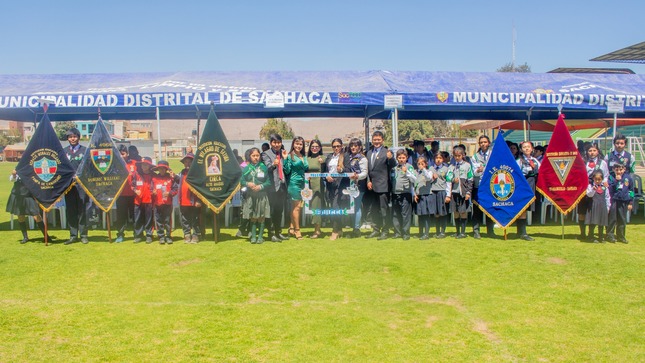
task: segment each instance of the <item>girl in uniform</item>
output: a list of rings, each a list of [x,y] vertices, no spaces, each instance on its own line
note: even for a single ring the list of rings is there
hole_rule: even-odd
[[[589,239],[596,243],[602,242],[604,229],[608,224],[608,216],[611,205],[609,189],[606,185],[605,176],[602,170],[597,170],[592,173],[591,177],[592,181],[588,184],[586,195],[589,199],[585,216],[585,224],[589,226]],[[594,230],[597,225],[598,227],[598,236],[594,238]]]
[[[455,238],[459,239],[466,238],[465,230],[468,214],[472,209],[471,196],[474,176],[473,175],[471,164],[465,161],[465,151],[462,147],[453,148],[453,154],[454,164],[450,166],[445,178],[452,183],[451,191],[450,206],[451,211],[455,216],[456,231]]]
[[[435,238],[441,239],[445,237],[445,232],[447,224],[448,210],[452,188],[452,183],[447,181],[446,178],[448,170],[448,166],[445,162],[442,153],[436,153],[434,157],[434,166],[432,167],[433,179],[431,188],[430,201],[430,214],[435,216],[435,225],[436,231]]]
[[[6,210],[9,213],[18,216],[18,222],[23,238],[19,243],[23,244],[29,241],[27,230],[27,226],[26,217],[32,215],[44,237],[45,233],[45,227],[40,214],[40,210],[35,200],[29,191],[24,185],[17,174],[16,170],[13,170],[10,176],[9,180],[14,183],[7,203]],[[52,236],[48,236],[48,241],[52,240]]]
[[[430,219],[430,215],[435,213],[436,206],[433,205],[432,190],[433,181],[437,178],[437,174],[428,169],[428,162],[425,156],[418,156],[416,160],[417,162],[417,176],[415,185],[414,206],[415,213],[418,217],[419,229],[419,240],[425,240],[429,239]]]
[[[532,156],[533,148],[532,142],[528,141],[524,141],[520,144],[521,154],[517,161],[518,165],[526,179],[534,194],[535,194],[535,189],[537,176],[540,163],[537,159]],[[520,238],[524,240],[531,241],[535,240],[530,236],[529,236],[526,230],[527,223],[526,216],[527,211],[533,212],[535,209],[535,203],[532,203],[519,217],[516,221],[517,231]]]
[[[586,150],[586,159],[585,163],[588,177],[589,177],[589,184],[593,183],[592,175],[598,170],[602,172],[603,176],[603,183],[605,187],[608,187],[608,180],[609,172],[607,162],[600,157],[598,147],[592,144]],[[580,230],[580,235],[579,239],[584,242],[587,238],[585,216],[591,202],[589,197],[585,195],[580,201],[577,207],[578,213],[578,222]],[[590,232],[589,237],[591,238],[593,234]]]
[[[393,225],[395,233],[394,238],[401,237],[405,240],[410,240],[410,230],[412,214],[412,190],[417,178],[416,172],[412,166],[407,163],[408,157],[407,153],[405,149],[399,149],[396,153],[397,164],[392,171],[392,209]]]
[[[250,242],[253,244],[263,244],[264,220],[270,217],[270,207],[267,195],[265,189],[270,187],[271,181],[267,168],[261,161],[261,154],[258,148],[250,148],[249,158],[249,162],[245,168],[240,182],[241,186],[247,188],[247,192],[244,199],[243,210],[243,218],[248,219],[251,224],[251,237]]]

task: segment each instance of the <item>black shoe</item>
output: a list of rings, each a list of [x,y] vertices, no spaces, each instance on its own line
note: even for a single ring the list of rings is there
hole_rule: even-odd
[[[280,243],[282,242],[282,239],[279,237],[274,235],[274,236],[271,237],[271,241],[273,242]]]
[[[24,244],[28,242],[30,240],[26,237],[24,237],[20,242],[20,244]]]
[[[487,232],[487,237],[490,238],[496,238],[496,236],[495,232],[491,231],[492,232]]]
[[[585,235],[580,235],[576,238],[580,241],[583,242],[587,241],[587,236]]]
[[[442,232],[440,233],[436,235],[435,234],[435,238],[439,239],[443,239],[447,237],[446,236],[445,233]]]
[[[611,235],[607,235],[605,239],[607,242],[614,243],[616,242],[616,240],[615,236],[610,234]]]
[[[289,240],[289,237],[281,234],[278,234],[277,237],[281,239],[283,241]]]
[[[360,238],[361,236],[361,234],[360,229],[354,229],[351,234],[351,237],[354,238]]]
[[[376,238],[380,236],[380,232],[378,230],[374,230],[367,236],[365,237],[368,238]]]
[[[534,239],[530,236],[527,234],[520,236],[520,239],[527,241],[534,241]]]
[[[402,237],[400,234],[396,233],[393,235],[394,240],[395,239],[397,239]]]
[[[76,242],[77,242],[77,241],[76,237],[70,237],[70,239],[63,243],[66,245],[72,244]]]
[[[600,240],[596,238],[595,238],[591,241],[594,243],[600,243]]]
[[[480,233],[478,232],[474,232],[474,236],[473,234],[474,239],[481,239]]]
[[[381,233],[377,238],[377,240],[384,240],[388,238],[388,236],[387,232],[383,232],[385,233]]]
[[[152,241],[152,237],[146,237],[146,244],[148,244],[152,243],[153,239]]]
[[[410,240],[410,235],[404,235],[403,238],[404,241]]]
[[[618,241],[625,244],[628,244],[628,242],[625,237],[620,237]]]

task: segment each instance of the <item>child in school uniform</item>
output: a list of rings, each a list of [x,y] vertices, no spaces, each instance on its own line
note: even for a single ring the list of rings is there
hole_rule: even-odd
[[[597,171],[601,171],[603,175],[603,181],[604,187],[608,187],[608,181],[609,171],[606,161],[599,157],[599,151],[597,146],[591,143],[587,148],[585,161],[586,169],[590,184],[594,183],[592,175]],[[585,222],[587,210],[590,208],[591,198],[585,195],[580,201],[577,206],[578,214],[578,220],[580,231],[579,239],[582,241],[587,241],[586,228],[587,223]],[[590,233],[589,235],[590,239],[594,233]]]
[[[625,168],[624,174],[629,174],[634,173],[635,169],[635,159],[629,152],[625,151],[626,143],[626,136],[619,134],[614,137],[613,142],[614,146],[614,150],[605,156],[605,160],[607,163],[610,171],[613,175],[613,164],[618,163],[622,164]]]
[[[585,224],[589,226],[589,239],[595,243],[599,243],[603,241],[603,235],[604,227],[607,227],[608,223],[608,212],[609,214],[611,204],[609,191],[605,184],[603,171],[597,170],[592,173],[591,181],[587,188],[586,195],[589,199],[585,216]],[[596,226],[598,226],[598,236],[594,238],[594,231]]]
[[[416,180],[416,173],[411,165],[407,163],[408,157],[407,152],[403,149],[399,149],[396,153],[397,164],[392,170],[391,179],[392,177],[392,199],[393,225],[395,233],[394,238],[401,237],[405,240],[409,240],[412,215],[412,189]]]
[[[153,187],[152,180],[153,176],[152,169],[154,166],[150,157],[143,157],[141,161],[137,162],[137,169],[132,176],[132,188],[135,194],[134,207],[135,230],[134,237],[134,243],[142,242],[142,238],[145,232],[146,244],[152,243],[153,211],[153,204],[152,193]]]
[[[159,172],[152,177],[153,189],[154,212],[156,229],[160,244],[172,244],[170,220],[173,207],[173,197],[178,193],[178,186],[167,161],[161,160],[153,170]]]
[[[419,230],[419,240],[425,240],[429,239],[430,221],[430,215],[435,213],[436,206],[433,205],[433,201],[431,197],[432,193],[432,185],[437,176],[432,170],[428,169],[428,161],[425,156],[418,155],[416,159],[417,169],[417,175],[416,182],[414,185],[414,213],[418,216]]]
[[[242,187],[246,187],[247,191],[242,208],[243,218],[248,219],[251,224],[250,228],[251,234],[250,242],[253,244],[260,244],[264,242],[263,236],[265,224],[264,223],[265,219],[270,217],[270,206],[266,190],[271,186],[271,179],[266,166],[261,161],[261,154],[258,148],[250,148],[248,165],[244,169],[240,183]]]
[[[472,206],[471,197],[474,177],[471,165],[465,159],[465,149],[461,147],[455,147],[453,151],[454,164],[450,166],[446,175],[446,180],[452,183],[450,201],[450,210],[455,216],[456,231],[455,238],[460,239],[467,237],[465,233],[468,214],[471,210]]]
[[[198,243],[201,237],[200,219],[201,207],[201,203],[197,197],[191,192],[188,184],[186,181],[187,174],[194,159],[194,155],[192,152],[188,152],[181,160],[184,168],[176,178],[179,186],[178,191],[178,195],[181,218],[181,222],[185,243]]]
[[[18,216],[18,222],[23,238],[20,242],[22,244],[27,243],[29,239],[27,231],[27,216],[32,216],[44,236],[45,234],[45,226],[41,216],[39,207],[29,190],[25,187],[16,170],[13,170],[10,176],[9,180],[14,183],[8,199],[6,208],[6,212]],[[52,241],[53,237],[48,235],[47,241]]]
[[[609,216],[608,233],[607,240],[613,243],[617,240],[623,243],[628,243],[626,236],[626,229],[627,213],[630,213],[633,207],[634,191],[634,187],[633,178],[626,171],[626,165],[618,160],[613,166],[613,174],[609,178],[609,190],[611,198],[611,206]]]
[[[430,203],[430,214],[435,216],[435,225],[436,233],[434,237],[438,239],[446,238],[445,232],[447,224],[448,210],[452,188],[452,183],[446,180],[446,175],[449,170],[442,153],[437,152],[434,157],[434,166],[430,168],[434,175],[431,186]]]
[[[535,189],[540,163],[536,158],[532,156],[533,148],[533,143],[529,141],[520,142],[520,155],[517,159],[517,163],[526,179],[534,194],[535,194]],[[535,203],[532,203],[519,217],[516,221],[517,231],[519,238],[528,241],[533,241],[534,239],[528,235],[526,227],[527,227],[527,219],[526,221],[527,211],[535,212]]]

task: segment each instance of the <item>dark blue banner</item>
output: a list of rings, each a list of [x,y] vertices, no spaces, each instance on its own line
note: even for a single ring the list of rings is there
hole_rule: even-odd
[[[489,161],[481,178],[478,195],[478,201],[474,201],[484,213],[504,229],[511,225],[515,220],[535,200],[535,195],[525,178],[503,137],[501,131],[495,140]]]

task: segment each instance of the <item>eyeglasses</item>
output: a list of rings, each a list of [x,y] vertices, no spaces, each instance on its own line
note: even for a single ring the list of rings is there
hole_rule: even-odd
[[[343,146],[341,145],[332,145],[333,148],[340,148]]]

